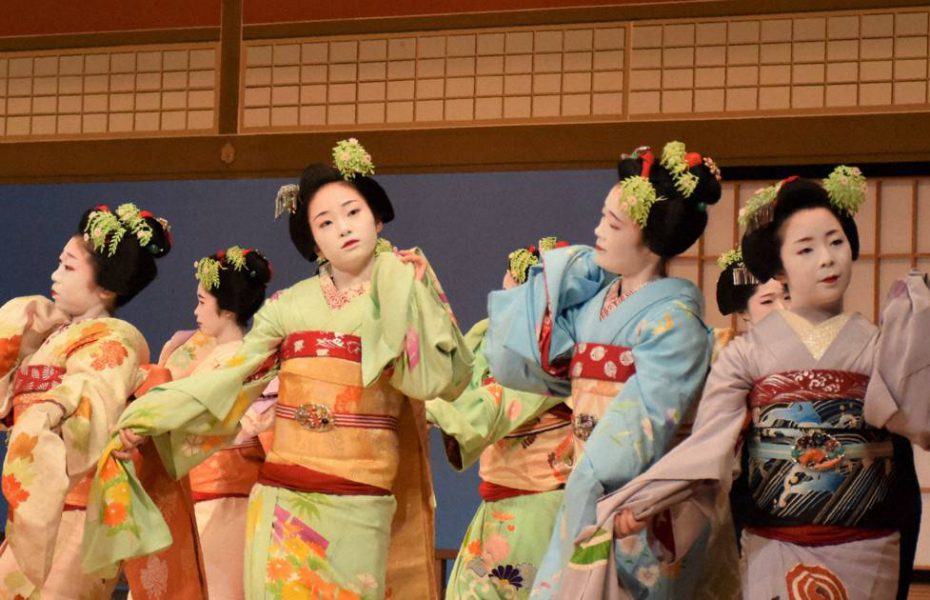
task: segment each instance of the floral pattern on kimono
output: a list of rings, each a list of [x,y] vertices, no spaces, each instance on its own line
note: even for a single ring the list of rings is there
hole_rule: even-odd
[[[670,278],[653,281],[626,299],[602,319],[601,313],[612,278],[597,266],[591,248],[575,246],[551,251],[544,256],[542,265],[531,268],[527,283],[512,290],[492,293],[489,300],[491,324],[488,335],[488,352],[492,370],[502,384],[520,389],[571,394],[577,422],[580,405],[604,406],[602,414],[591,414],[592,428],[566,485],[562,509],[532,592],[542,598],[558,596],[563,572],[576,552],[575,538],[584,528],[596,522],[595,510],[599,497],[616,490],[647,469],[667,451],[683,415],[695,401],[706,376],[714,337],[702,320],[703,304],[700,291],[688,281]],[[575,378],[556,367],[567,364],[579,344],[602,344],[631,349],[636,372],[623,383]],[[676,572],[661,572],[658,559],[646,543],[631,564],[617,559],[616,568],[624,582],[636,594],[651,594],[658,584],[686,591],[693,580],[679,578]]]

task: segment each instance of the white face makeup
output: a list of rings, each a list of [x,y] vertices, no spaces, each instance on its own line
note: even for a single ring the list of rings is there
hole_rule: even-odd
[[[781,242],[780,256],[785,273],[779,277],[787,284],[791,294],[792,309],[808,308],[838,313],[843,311],[843,297],[850,283],[852,266],[852,249],[839,221],[827,208],[813,208],[796,212],[783,223],[779,231]]]
[[[309,222],[318,253],[329,261],[334,270],[352,274],[357,274],[364,270],[373,260],[378,234],[382,228],[382,224],[377,222],[367,203],[357,190],[350,186],[339,182],[334,182],[321,187],[312,198],[308,212]]]
[[[235,325],[235,315],[230,311],[224,311],[219,309],[217,298],[200,284],[197,285],[197,304],[194,313],[199,330],[206,335],[212,337],[219,337],[227,327],[231,324]]]
[[[595,230],[596,240],[596,263],[605,270],[622,276],[641,272],[646,266],[655,261],[655,256],[643,243],[642,229],[619,207],[620,185],[615,185],[610,191],[605,199],[600,221]]]
[[[751,325],[755,325],[773,311],[785,309],[788,305],[788,296],[784,289],[783,284],[773,278],[766,283],[758,285],[755,291],[748,301],[747,306],[747,310],[741,314]]]
[[[51,294],[57,308],[76,320],[86,317],[107,313],[107,304],[115,295],[97,285],[92,258],[81,236],[72,236],[59,256],[59,265],[51,276],[52,283]]]

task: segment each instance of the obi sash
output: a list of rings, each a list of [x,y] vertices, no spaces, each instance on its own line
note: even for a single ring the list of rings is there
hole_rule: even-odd
[[[636,373],[634,357],[630,347],[593,343],[577,343],[567,371],[573,381],[573,398],[574,404],[573,433],[580,447],[576,450],[579,455],[583,444],[590,436],[609,403],[619,391],[619,386],[600,386],[592,393],[579,389],[583,384],[586,388],[590,382],[605,382],[622,385]]]
[[[399,417],[406,398],[388,385],[386,376],[368,388],[362,386],[361,373],[362,346],[359,336],[325,331],[303,331],[289,334],[281,346],[279,380],[280,384],[272,446],[258,476],[258,482],[299,491],[349,495],[389,495],[398,466],[398,435]]]
[[[63,367],[51,365],[27,365],[22,367],[15,373],[12,387],[13,399],[13,416],[14,420],[27,408],[35,403],[45,401],[40,394],[48,391],[60,384],[66,371]]]
[[[210,456],[207,460],[190,471],[190,481],[193,500],[197,502],[230,497],[248,497],[254,484],[258,479],[260,468],[264,461],[265,455],[258,438],[252,438],[244,443],[228,446]]]
[[[862,537],[861,529],[885,530],[895,527],[894,508],[890,492],[895,484],[894,444],[889,432],[866,425],[863,417],[864,395],[870,379],[867,375],[847,371],[814,369],[771,374],[755,382],[749,396],[752,418],[748,446],[748,483],[752,498],[748,521],[750,529],[768,537],[781,537],[772,528],[798,533],[790,541],[813,544],[834,543]]]
[[[506,435],[501,440],[485,449],[481,456],[479,474],[482,480],[479,486],[479,493],[486,502],[562,489],[573,466],[573,443],[571,429],[571,409],[563,402]]]

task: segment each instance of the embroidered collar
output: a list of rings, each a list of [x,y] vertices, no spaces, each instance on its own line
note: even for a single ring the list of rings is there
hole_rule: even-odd
[[[319,272],[320,284],[323,294],[328,306],[333,310],[339,310],[343,308],[356,298],[369,293],[371,285],[369,281],[352,287],[345,290],[338,290],[332,278],[332,272],[331,267],[328,263],[321,266]]]
[[[623,279],[618,277],[609,287],[605,296],[600,315],[600,319],[603,320],[618,306],[627,299],[650,283],[658,279],[649,280],[630,290],[618,294]]]
[[[782,309],[781,313],[785,320],[794,331],[815,360],[819,361],[853,315],[850,313],[843,313],[830,318],[818,324],[814,324],[793,312]]]

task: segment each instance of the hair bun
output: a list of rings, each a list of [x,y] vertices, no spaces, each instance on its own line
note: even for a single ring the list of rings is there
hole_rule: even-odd
[[[699,204],[710,205],[716,204],[720,199],[722,193],[722,189],[720,184],[719,173],[712,161],[708,164],[709,159],[705,159],[702,163],[690,168],[689,172],[697,177],[697,183],[693,192],[689,198],[691,201]]]
[[[152,229],[153,233],[151,240],[145,249],[155,258],[160,258],[166,255],[170,252],[173,242],[173,238],[170,225],[166,219],[146,215],[144,218]]]
[[[246,265],[245,267],[248,272],[250,278],[259,286],[265,286],[271,281],[272,275],[272,269],[270,261],[262,254],[258,250],[252,249],[245,254]]]

